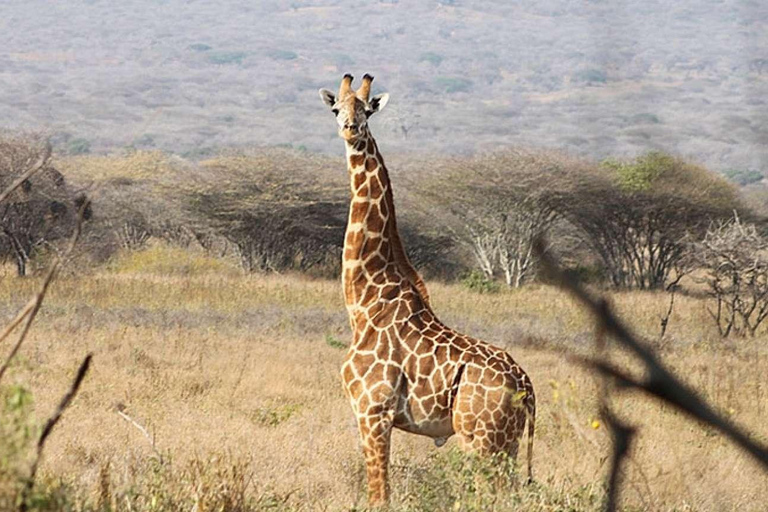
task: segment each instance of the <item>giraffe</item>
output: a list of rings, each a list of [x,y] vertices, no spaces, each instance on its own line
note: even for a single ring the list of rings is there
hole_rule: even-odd
[[[353,76],[347,74],[343,78],[337,95],[326,89],[320,89],[320,96],[336,117],[340,137],[344,139],[352,197],[345,237],[342,267],[342,285],[353,337],[341,369],[342,382],[357,420],[367,470],[369,506],[385,506],[389,499],[388,466],[392,428],[431,437],[439,448],[455,433],[464,450],[482,454],[506,453],[515,458],[528,421],[528,477],[531,481],[535,408],[533,384],[521,367],[502,349],[452,330],[443,324],[434,313],[425,283],[409,261],[398,233],[390,178],[377,145],[369,130],[367,118],[383,109],[390,97],[386,93],[369,98],[373,77],[366,74],[358,91],[352,89]]]

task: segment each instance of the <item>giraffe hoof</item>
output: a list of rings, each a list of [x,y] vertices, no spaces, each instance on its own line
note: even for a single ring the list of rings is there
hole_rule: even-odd
[[[447,441],[447,437],[437,437],[439,438],[434,438],[434,442],[437,448],[444,446]]]

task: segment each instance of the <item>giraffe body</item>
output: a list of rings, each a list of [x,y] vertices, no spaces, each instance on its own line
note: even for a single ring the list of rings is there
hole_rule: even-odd
[[[358,422],[367,467],[370,505],[387,503],[389,493],[387,473],[392,428],[434,438],[436,446],[442,446],[451,435],[457,435],[464,449],[484,454],[506,453],[515,458],[528,419],[528,467],[530,479],[535,409],[535,398],[531,381],[519,365],[502,349],[452,330],[439,321],[431,307],[426,286],[407,258],[397,230],[391,184],[381,155],[367,125],[367,118],[387,104],[388,96],[382,95],[368,99],[372,77],[365,76],[361,88],[355,93],[351,88],[352,76],[345,75],[337,98],[328,90],[321,90],[321,96],[338,118],[340,137],[345,138],[352,199],[345,239],[342,272],[343,289],[353,335],[353,340],[341,369],[343,383]]]

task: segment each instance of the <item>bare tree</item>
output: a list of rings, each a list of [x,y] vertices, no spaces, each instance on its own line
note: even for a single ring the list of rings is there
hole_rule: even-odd
[[[0,133],[0,187],[5,188],[18,179],[27,170],[36,168],[40,171],[22,180],[19,186],[0,205],[0,247],[4,256],[14,259],[19,277],[26,275],[28,263],[36,251],[48,244],[69,234],[73,227],[75,218],[73,204],[75,197],[68,189],[63,176],[50,163],[50,149],[46,139],[39,133]]]
[[[736,213],[732,219],[720,222],[709,228],[702,241],[696,244],[694,252],[697,264],[707,272],[701,280],[707,285],[707,292],[716,305],[708,311],[716,323],[721,336],[726,337],[732,334],[754,336],[756,331],[768,315],[768,239],[761,235],[755,225],[743,223]]]
[[[279,271],[290,269],[303,271],[326,266],[336,268],[341,249],[348,204],[348,187],[345,174],[338,164],[324,157],[282,150],[258,150],[228,154],[204,163],[205,180],[192,184],[182,192],[184,205],[195,231],[224,237],[236,248],[243,267],[249,271]]]
[[[427,195],[440,207],[449,209],[454,219],[449,227],[457,239],[470,248],[477,265],[488,278],[502,277],[510,287],[520,287],[535,275],[536,257],[533,251],[533,241],[548,231],[560,216],[560,204],[569,174],[565,169],[574,162],[552,153],[511,150],[472,159],[456,159],[447,163],[439,176],[434,177],[423,186]],[[439,179],[441,185],[437,188],[433,182]]]

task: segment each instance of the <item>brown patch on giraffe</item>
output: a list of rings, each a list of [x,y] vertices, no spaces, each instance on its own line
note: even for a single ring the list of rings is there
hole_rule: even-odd
[[[363,271],[358,267],[352,269],[348,269],[345,271],[344,286],[345,297],[348,302],[350,301],[355,302],[357,299],[357,284],[361,279]]]
[[[356,269],[358,273],[356,278],[353,283],[354,297],[355,302],[358,302],[365,288],[367,279],[362,271],[359,267]]]
[[[421,320],[421,315],[417,315],[412,317],[409,323],[413,326],[416,331],[418,331],[420,337],[420,333],[424,327],[424,324],[422,318]]]
[[[351,210],[350,221],[353,223],[361,223],[365,218],[368,213],[369,208],[369,204],[366,202],[353,202]]]
[[[356,192],[365,181],[366,179],[365,173],[361,172],[358,172],[353,174],[353,187]]]
[[[370,191],[370,195],[371,199],[378,199],[382,194],[382,186],[380,181],[377,176],[372,176],[369,183]]]
[[[465,350],[465,349],[469,348],[470,344],[466,338],[462,337],[457,337],[454,341],[456,347],[461,350]]]
[[[401,371],[398,367],[393,364],[387,365],[386,370],[386,377],[387,381],[392,382],[396,382],[399,376]]]
[[[361,255],[360,254],[361,259],[366,260],[373,254],[378,251],[382,240],[381,236],[372,236],[367,239],[364,243],[362,248]]]
[[[369,367],[365,374],[366,381],[371,382],[379,382],[383,381],[384,376],[385,372],[385,366],[383,362],[379,361]]]
[[[345,249],[344,254],[344,259],[348,260],[357,259],[358,259],[359,255],[359,247],[357,246],[350,246]]]
[[[405,321],[410,314],[410,312],[407,306],[407,304],[404,299],[399,305],[395,317],[395,321]]]
[[[373,283],[380,286],[386,283],[386,278],[384,274],[385,273],[379,272],[374,275],[372,279]]]
[[[378,208],[376,204],[372,204],[368,218],[367,226],[368,231],[375,233],[382,233],[384,225],[384,220],[381,216]]]
[[[371,328],[368,328],[363,336],[359,340],[355,345],[355,350],[362,351],[371,351],[375,349],[377,345],[378,339],[377,332]]]
[[[356,142],[354,146],[355,150],[359,151],[363,151],[366,147],[366,140],[364,139],[360,139],[360,140]]]
[[[387,307],[383,307],[379,312],[374,315],[371,319],[374,325],[381,328],[391,324],[394,318],[395,308],[390,305]]]
[[[350,231],[348,232],[345,240],[345,244],[352,245],[356,246],[362,243],[364,237],[364,233],[360,229],[355,231]]]
[[[419,357],[418,368],[417,370],[419,375],[423,375],[427,376],[431,374],[435,367],[435,362],[432,356],[425,357]]]
[[[376,158],[370,157],[365,160],[365,168],[367,172],[371,172],[375,170],[378,166],[378,161]]]
[[[348,384],[349,395],[354,399],[357,399],[361,394],[363,390],[363,383],[359,380],[355,380]]]
[[[375,151],[375,146],[373,140],[374,139],[369,139],[367,143],[367,147],[366,149],[367,153],[373,155]]]
[[[380,297],[385,300],[394,300],[400,293],[400,287],[394,285],[387,285],[382,288],[381,292]]]
[[[383,343],[379,343],[376,349],[376,356],[381,360],[389,360],[390,356],[390,352],[389,349],[388,344]]]
[[[376,286],[368,285],[365,290],[364,294],[361,301],[361,305],[365,305],[370,303],[378,298],[379,289]]]
[[[382,269],[386,263],[383,258],[378,255],[374,255],[371,259],[366,262],[364,266],[365,270],[371,275]]]
[[[430,396],[430,397],[423,401],[422,406],[427,415],[431,415],[435,407],[436,403],[436,401],[434,396]]]
[[[357,370],[357,373],[361,375],[365,374],[367,368],[371,366],[375,361],[375,357],[370,354],[365,354],[355,353],[351,360]]]
[[[366,393],[363,393],[359,398],[357,403],[358,409],[359,411],[363,412],[367,412],[368,409],[370,405],[370,401]]]
[[[351,168],[355,168],[361,166],[365,161],[366,156],[363,154],[354,154],[356,155],[351,155],[349,158],[349,164]]]

